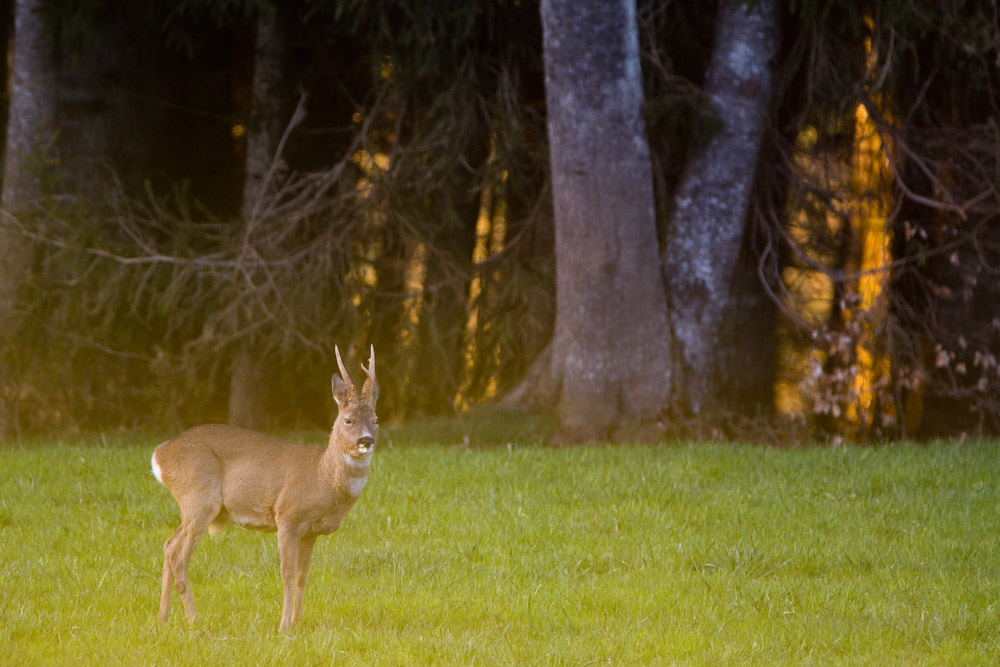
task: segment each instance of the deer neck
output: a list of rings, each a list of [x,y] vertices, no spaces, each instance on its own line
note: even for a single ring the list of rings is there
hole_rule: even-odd
[[[331,435],[330,442],[323,457],[322,466],[329,483],[335,489],[352,500],[358,499],[366,484],[369,472],[372,452],[363,457],[354,457],[342,450],[334,440],[335,436]]]

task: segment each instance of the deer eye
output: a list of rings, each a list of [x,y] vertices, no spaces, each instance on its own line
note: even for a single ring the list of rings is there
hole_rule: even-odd
[[[376,425],[378,425],[379,421],[377,417],[374,417],[373,419],[373,423]]]
[[[351,418],[347,417],[344,418],[344,422],[346,425],[350,425],[354,422],[353,421]]]

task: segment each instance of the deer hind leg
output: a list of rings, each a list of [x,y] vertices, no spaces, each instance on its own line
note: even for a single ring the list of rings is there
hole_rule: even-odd
[[[189,563],[195,547],[221,509],[221,494],[210,494],[208,503],[205,496],[201,497],[197,506],[185,511],[182,503],[182,524],[165,544],[164,572],[161,593],[160,618],[165,621],[168,616],[171,587],[180,595],[188,620],[193,621],[197,616],[193,595],[187,574]],[[218,495],[217,499],[211,495]]]
[[[207,523],[199,529],[190,526],[184,532],[176,550],[176,556],[173,562],[174,588],[181,598],[187,619],[192,622],[197,616],[193,595],[187,575],[188,566],[195,546],[207,529]]]
[[[299,543],[294,598],[294,603],[291,622],[293,624],[297,623],[300,619],[305,587],[310,565],[311,557],[316,538],[316,536],[308,536],[302,538]]]
[[[181,531],[179,527],[164,544],[164,563],[162,577],[161,594],[159,612],[159,619],[164,622],[168,621],[169,613],[169,604],[174,581],[172,560],[176,542]]]

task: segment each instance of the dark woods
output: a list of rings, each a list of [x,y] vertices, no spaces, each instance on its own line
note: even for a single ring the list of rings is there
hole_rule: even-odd
[[[383,350],[382,373],[398,379],[382,398],[388,414],[441,413],[496,393],[498,383],[510,383],[542,344],[551,310],[550,243],[543,221],[544,131],[537,8],[502,3],[414,14],[406,3],[281,3],[277,10],[253,3],[89,3],[89,10],[40,3],[57,61],[56,123],[43,151],[41,196],[5,219],[6,233],[19,237],[29,268],[17,276],[16,335],[8,336],[4,365],[15,428],[88,427],[227,419],[256,424],[312,425],[328,422],[326,393],[334,343]],[[111,17],[132,25],[112,34]],[[118,132],[98,134],[94,127],[105,123]]]
[[[379,404],[389,418],[448,413],[506,395],[517,387],[550,343],[557,304],[541,23],[537,3],[366,1],[47,2],[4,2],[4,35],[15,56],[8,62],[0,280],[0,426],[8,432],[187,425],[208,419],[252,426],[308,427],[328,424],[327,390],[335,342],[357,359],[374,343],[386,388]],[[932,2],[817,2],[781,3],[771,98],[737,265],[725,303],[719,358],[703,370],[718,389],[706,408],[694,412],[678,391],[657,428],[734,437],[795,433],[862,440],[997,432],[999,404],[1000,135],[997,130],[1000,32],[993,4],[970,2],[945,11]],[[659,240],[665,245],[685,165],[720,126],[704,92],[718,13],[713,3],[639,2],[637,21]]]

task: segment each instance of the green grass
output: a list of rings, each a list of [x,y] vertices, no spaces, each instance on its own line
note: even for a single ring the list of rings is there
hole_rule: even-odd
[[[189,628],[176,596],[169,624],[156,622],[163,541],[177,525],[177,507],[147,471],[154,439],[103,443],[37,443],[0,450],[0,664],[588,665],[743,664],[994,665],[1000,656],[1000,458],[997,443],[845,449],[779,449],[716,445],[626,446],[547,450],[525,441],[481,447],[455,447],[465,429],[439,422],[393,432],[379,451],[364,495],[339,532],[318,541],[301,624],[290,638],[277,634],[281,591],[275,536],[232,528],[199,544],[190,574],[201,618]],[[511,432],[530,438],[530,430],[511,423]]]

